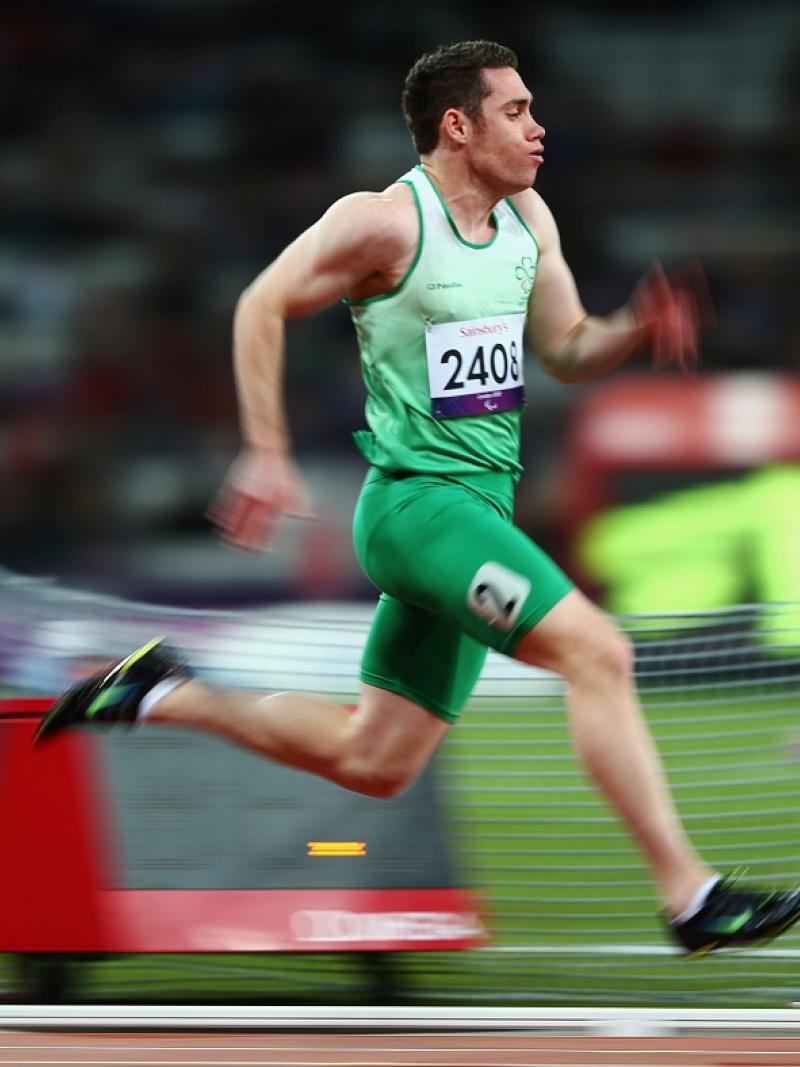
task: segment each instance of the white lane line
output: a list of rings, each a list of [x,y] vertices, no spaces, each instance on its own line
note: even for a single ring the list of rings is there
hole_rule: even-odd
[[[42,1067],[46,1065],[62,1067],[122,1067],[201,1067],[206,1064],[215,1067],[417,1067],[418,1061],[410,1060],[405,1065],[396,1060],[386,1061],[366,1061],[317,1059],[313,1060],[219,1060],[156,1060],[146,1059],[110,1061],[106,1058],[99,1060],[88,1060],[84,1058],[79,1060],[69,1059],[15,1059],[11,1061],[0,1061],[12,1064],[16,1067]],[[551,1067],[546,1064],[536,1064],[502,1063],[495,1061],[492,1067]],[[610,1065],[610,1067],[624,1067],[624,1065]],[[436,1067],[428,1063],[425,1067]],[[474,1063],[481,1064],[482,1060]]]
[[[107,1067],[201,1067],[211,1064],[215,1067],[417,1067],[421,1062],[417,1059],[366,1060],[349,1058],[344,1060],[316,1058],[312,1060],[286,1059],[240,1060],[218,1059],[211,1061],[193,1059],[187,1060],[168,1059],[164,1060],[141,1059],[131,1060],[85,1059],[35,1059],[29,1058],[0,1061],[18,1067]],[[512,1060],[491,1060],[492,1067],[590,1067],[593,1055],[619,1054],[619,1050],[599,1050],[595,1052],[573,1049],[547,1049],[547,1059],[526,1060],[522,1062],[517,1056]],[[456,1061],[424,1061],[426,1067],[485,1067],[487,1061],[480,1050],[476,1050]],[[707,1049],[691,1054],[702,1058],[682,1067],[712,1067],[720,1054],[718,1050]],[[664,1058],[675,1054],[648,1050],[648,1056],[655,1055],[657,1060],[638,1060],[635,1067],[644,1067],[655,1062],[667,1067],[671,1061]],[[738,1063],[745,1067],[751,1062],[749,1052],[735,1053],[736,1060],[725,1061],[731,1067]],[[597,1060],[597,1067],[631,1067],[631,1060],[616,1062]],[[568,1062],[563,1058],[565,1054],[574,1054],[580,1051],[580,1059]],[[784,1061],[795,1067],[798,1061],[796,1057],[790,1061]]]
[[[367,1060],[350,1057],[344,1060],[318,1059],[311,1060],[291,1059],[237,1060],[219,1059],[211,1061],[187,1060],[160,1060],[142,1059],[121,1061],[74,1059],[28,1059],[0,1060],[0,1064],[9,1064],[15,1067],[103,1067],[192,1067],[211,1065],[215,1067],[416,1067],[422,1062],[428,1067],[486,1067],[486,1059],[477,1053],[469,1053],[469,1058],[447,1059],[433,1058],[423,1061],[416,1059]],[[554,1050],[545,1060],[538,1059],[491,1060],[492,1067],[588,1067],[595,1062],[600,1067],[631,1067],[632,1060],[619,1062],[590,1058],[591,1054],[579,1053],[579,1059],[564,1059],[565,1055],[575,1055],[576,1050],[565,1050],[562,1054]],[[639,1059],[633,1062],[639,1067],[657,1063],[665,1067],[681,1063],[683,1067],[712,1067],[720,1062],[714,1050],[704,1050],[701,1060],[696,1057],[689,1062],[665,1057],[665,1053],[655,1053],[657,1059]],[[753,1060],[738,1058],[734,1060],[725,1060],[727,1067],[749,1067]],[[795,1058],[791,1060],[774,1061],[795,1067],[799,1061]]]
[[[214,1067],[265,1067],[422,1067],[418,1060],[349,1060],[275,1060],[247,1061],[219,1060],[214,1063]],[[492,1061],[492,1067],[591,1067],[591,1061],[582,1056],[579,1060],[567,1061],[563,1059],[532,1060]],[[5,1061],[16,1067],[89,1067],[111,1067],[108,1060],[24,1060]],[[184,1061],[168,1060],[161,1061],[143,1060],[115,1061],[126,1067],[196,1067],[204,1061],[188,1060]],[[472,1059],[459,1062],[426,1062],[423,1067],[486,1067],[486,1059]],[[669,1067],[669,1062],[660,1057],[657,1061],[639,1060],[636,1067],[654,1067],[659,1064],[663,1067]],[[630,1061],[615,1063],[607,1061],[597,1061],[597,1067],[630,1067]],[[705,1058],[684,1067],[714,1067],[714,1060]],[[737,1067],[736,1061],[728,1061],[727,1067]],[[747,1067],[748,1060],[739,1060],[741,1067]],[[711,1051],[704,1056],[715,1055]]]
[[[615,1055],[619,1056],[650,1055],[693,1056],[709,1054],[771,1058],[792,1056],[800,1064],[800,1043],[793,1049],[755,1050],[728,1047],[724,1044],[709,1048],[675,1048],[663,1047],[660,1042],[644,1047],[616,1048],[558,1044],[490,1047],[481,1045],[435,1046],[365,1046],[337,1047],[333,1054],[437,1054],[451,1055],[459,1053],[472,1054],[540,1054],[577,1053],[592,1055]],[[326,1054],[328,1050],[318,1045],[286,1045],[232,1046],[223,1045],[207,1046],[137,1045],[131,1046],[59,1043],[51,1045],[0,1045],[0,1052],[35,1051],[42,1054],[48,1051],[68,1053],[89,1052],[97,1054],[110,1052],[120,1054],[132,1052],[142,1054],[161,1052],[211,1053],[215,1055],[231,1052],[261,1054],[268,1052],[289,1052]],[[197,1063],[209,1062],[195,1058],[188,1062]],[[62,1062],[98,1062],[92,1060]],[[152,1061],[181,1063],[185,1061]],[[253,1062],[238,1059],[236,1063]]]
[[[795,1049],[745,1050],[724,1047],[724,1038],[720,1038],[720,1045],[713,1048],[675,1048],[652,1046],[645,1048],[595,1048],[584,1045],[566,1045],[561,1037],[558,1045],[528,1045],[515,1047],[478,1045],[473,1048],[464,1045],[450,1046],[438,1045],[434,1046],[406,1045],[396,1047],[383,1045],[359,1045],[335,1050],[338,1055],[352,1052],[361,1055],[374,1052],[384,1052],[396,1054],[408,1054],[420,1052],[434,1052],[450,1054],[461,1052],[467,1055],[499,1052],[506,1055],[531,1052],[544,1053],[579,1052],[594,1055],[704,1055],[709,1053],[739,1056],[794,1056],[800,1064],[800,1041]],[[313,1052],[326,1053],[328,1050],[319,1045],[138,1045],[66,1045],[61,1042],[44,1042],[44,1044],[32,1047],[38,1051],[49,1048],[56,1052],[68,1053],[81,1052],[136,1052],[142,1054],[152,1052],[251,1052],[255,1054],[266,1052]],[[0,1052],[33,1051],[30,1045],[0,1045]],[[765,1038],[765,1040],[781,1040],[781,1038]]]

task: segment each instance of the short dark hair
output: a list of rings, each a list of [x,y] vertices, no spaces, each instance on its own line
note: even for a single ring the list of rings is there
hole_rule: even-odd
[[[444,112],[450,108],[458,108],[474,120],[480,120],[482,100],[490,93],[481,71],[488,68],[518,68],[518,57],[510,48],[488,41],[480,40],[461,42],[439,47],[419,58],[410,69],[405,81],[402,102],[404,116],[419,155],[430,153],[438,143],[440,122]]]

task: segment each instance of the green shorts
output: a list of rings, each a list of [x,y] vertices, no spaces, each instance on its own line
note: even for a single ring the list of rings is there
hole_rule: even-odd
[[[362,681],[403,695],[450,723],[455,720],[477,681],[489,647],[511,656],[523,635],[574,587],[563,571],[512,522],[514,482],[511,476],[497,472],[463,476],[463,480],[440,475],[392,474],[372,468],[367,476],[354,515],[354,545],[363,570],[382,592],[362,661]]]

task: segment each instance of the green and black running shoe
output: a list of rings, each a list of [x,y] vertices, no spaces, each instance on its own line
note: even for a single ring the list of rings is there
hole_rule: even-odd
[[[721,879],[713,886],[705,903],[695,915],[683,922],[667,922],[673,935],[691,957],[699,957],[722,948],[740,946],[769,940],[778,936],[800,919],[800,888],[775,890],[737,888],[735,876]]]
[[[173,649],[163,643],[163,638],[159,637],[152,640],[132,653],[105,673],[94,675],[68,688],[54,704],[39,726],[34,737],[34,743],[50,737],[66,728],[78,724],[132,722],[137,719],[141,699],[159,683],[171,678],[191,679],[192,673]]]

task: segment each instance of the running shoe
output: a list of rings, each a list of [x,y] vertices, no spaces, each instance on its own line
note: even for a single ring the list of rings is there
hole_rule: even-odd
[[[158,637],[136,650],[105,673],[96,674],[68,688],[55,703],[38,728],[34,737],[34,743],[53,736],[67,727],[90,723],[133,723],[137,720],[141,699],[159,683],[170,678],[191,679],[192,673],[173,649],[163,643],[163,638]]]
[[[790,928],[800,917],[800,888],[775,890],[751,889],[737,886],[735,875],[720,879],[711,890],[706,901],[697,913],[683,922],[669,921],[668,925],[673,935],[691,957],[700,957],[715,950],[771,940]]]

